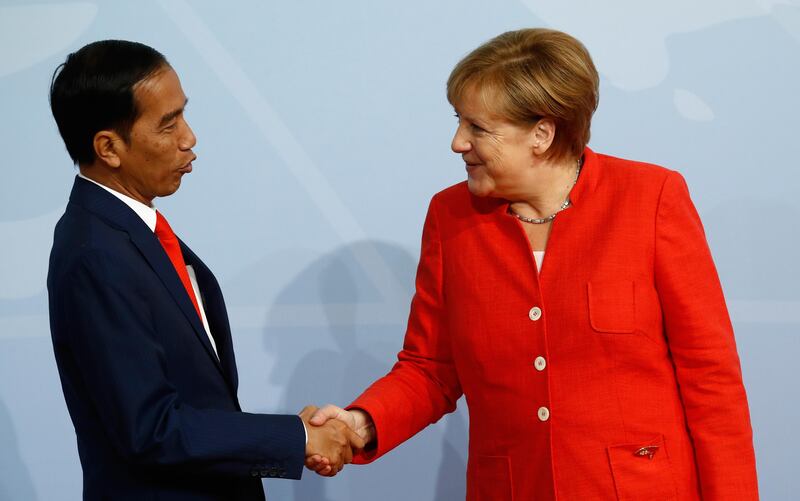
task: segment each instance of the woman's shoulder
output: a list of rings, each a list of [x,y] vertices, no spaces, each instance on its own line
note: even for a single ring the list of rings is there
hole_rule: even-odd
[[[670,178],[682,178],[681,174],[677,171],[655,163],[628,159],[605,154],[595,153],[598,177],[618,185],[647,187],[651,186],[658,189]]]
[[[459,200],[468,200],[471,195],[468,188],[467,181],[462,181],[460,182],[445,188],[440,191],[433,196],[433,200],[446,200],[450,201]]]
[[[446,188],[435,194],[432,199],[431,206],[440,203],[451,208],[462,208],[471,212],[477,211],[478,213],[495,211],[498,206],[507,203],[505,200],[489,197],[480,197],[472,194],[469,189],[467,181],[462,181]]]
[[[438,219],[448,220],[453,223],[457,220],[466,221],[476,217],[485,216],[502,210],[507,202],[501,199],[490,197],[480,197],[472,194],[469,190],[467,181],[462,181],[438,192],[431,199],[428,210],[430,214],[436,214]]]
[[[603,169],[605,174],[623,176],[630,176],[646,178],[650,177],[662,179],[674,171],[658,164],[654,163],[623,158],[605,154],[595,153],[598,163]]]

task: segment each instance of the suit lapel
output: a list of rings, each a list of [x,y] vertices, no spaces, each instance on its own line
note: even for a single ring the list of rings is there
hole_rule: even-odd
[[[146,232],[130,233],[132,242],[136,245],[151,267],[156,273],[175,301],[177,305],[192,326],[197,338],[203,345],[208,354],[219,368],[219,362],[200,319],[176,271],[155,235],[146,228]]]
[[[196,311],[171,262],[154,234],[134,211],[116,197],[90,182],[77,177],[70,198],[71,202],[79,204],[113,226],[126,231],[134,244],[159,278],[191,325],[198,340],[221,373],[224,373]]]
[[[212,272],[188,246],[181,242],[181,249],[186,263],[194,268],[195,273],[201,293],[204,307],[211,331],[214,337],[221,364],[226,377],[231,385],[231,389],[235,396],[238,386],[238,380],[230,326],[222,293],[218,283]]]

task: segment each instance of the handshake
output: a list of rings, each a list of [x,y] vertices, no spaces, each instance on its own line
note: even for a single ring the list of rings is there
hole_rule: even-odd
[[[358,409],[348,410],[332,405],[328,405],[322,408],[314,406],[306,406],[299,415],[303,422],[307,431],[306,457],[305,464],[307,468],[323,476],[332,477],[342,470],[345,464],[351,463],[355,452],[362,449],[375,438],[375,430],[371,417],[365,412]]]

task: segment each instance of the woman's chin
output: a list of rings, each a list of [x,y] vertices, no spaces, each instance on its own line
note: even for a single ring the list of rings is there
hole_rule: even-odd
[[[469,191],[474,195],[480,197],[485,197],[490,195],[492,190],[488,183],[484,181],[468,177],[467,182]]]

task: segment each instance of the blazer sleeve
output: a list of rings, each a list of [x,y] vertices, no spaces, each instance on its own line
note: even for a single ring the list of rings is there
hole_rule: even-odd
[[[691,201],[685,181],[678,173],[670,171],[663,186],[657,213],[655,252],[655,281],[662,308],[666,335],[675,368],[688,426],[694,445],[703,500],[758,500],[756,470],[748,405],[732,328],[719,279],[707,243],[701,221]]]
[[[361,408],[368,412],[374,421],[377,438],[376,446],[358,454],[353,461],[357,463],[366,463],[376,459],[412,436],[428,425],[437,421],[445,414],[453,411],[462,392],[452,355],[450,334],[447,329],[446,308],[443,286],[442,244],[434,198],[430,205],[423,229],[421,252],[416,279],[416,291],[413,298],[403,348],[398,355],[398,360],[389,373],[374,383],[347,408]]]
[[[63,276],[56,293],[57,318],[67,326],[53,342],[66,343],[78,373],[72,384],[81,385],[92,400],[92,409],[108,440],[119,455],[134,464],[189,472],[261,477],[269,475],[300,478],[305,454],[305,431],[300,417],[293,415],[262,415],[223,410],[194,408],[184,403],[170,380],[170,370],[154,328],[158,320],[151,315],[145,291],[138,290],[135,270],[108,252],[94,250],[82,254]]]

